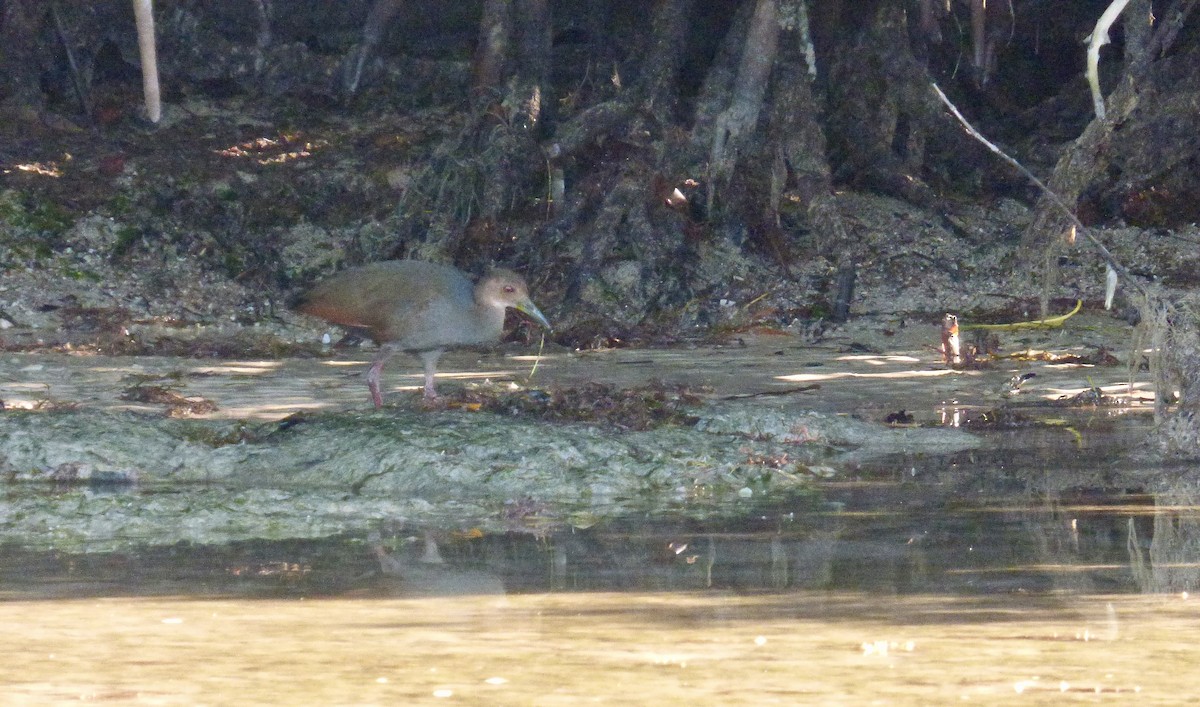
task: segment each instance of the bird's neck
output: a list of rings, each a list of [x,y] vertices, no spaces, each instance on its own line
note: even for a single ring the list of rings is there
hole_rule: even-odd
[[[475,316],[480,326],[480,330],[486,333],[488,339],[498,338],[502,332],[505,319],[506,309],[503,305],[497,305],[496,303],[475,301]]]

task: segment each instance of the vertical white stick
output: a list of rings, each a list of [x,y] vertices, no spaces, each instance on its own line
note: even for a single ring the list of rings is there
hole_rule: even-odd
[[[1115,294],[1119,281],[1119,275],[1113,268],[1111,264],[1106,264],[1106,283],[1105,310],[1111,310]]]
[[[153,123],[158,123],[161,118],[161,101],[156,54],[156,44],[153,15],[153,0],[132,0],[137,30],[140,57],[142,68],[144,99],[148,118]]]
[[[1109,43],[1110,39],[1108,34],[1109,30],[1130,0],[1113,0],[1099,18],[1091,35],[1087,51],[1087,77],[1091,90],[1096,117],[1102,121],[1105,117],[1105,107],[1103,97],[1100,90],[1098,74],[1098,65],[1100,48]]]

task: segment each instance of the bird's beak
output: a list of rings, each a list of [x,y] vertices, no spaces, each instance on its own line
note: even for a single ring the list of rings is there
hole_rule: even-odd
[[[513,304],[513,308],[526,315],[543,326],[547,330],[552,332],[553,328],[549,322],[532,301],[527,299],[523,301]]]

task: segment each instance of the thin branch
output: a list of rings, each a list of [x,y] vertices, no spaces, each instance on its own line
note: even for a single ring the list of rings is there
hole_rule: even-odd
[[[932,87],[941,101],[945,104],[954,116],[971,136],[1016,169],[1039,188],[1067,217],[1075,227],[1096,249],[1104,261],[1126,281],[1132,283],[1142,294],[1149,294],[1144,284],[1130,277],[1129,272],[1088,229],[1077,217],[1069,206],[1037,177],[1020,163],[987,139],[972,126],[942,91],[937,84],[933,82]]]

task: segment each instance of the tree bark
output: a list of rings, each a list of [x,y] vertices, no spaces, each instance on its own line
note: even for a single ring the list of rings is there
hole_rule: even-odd
[[[32,12],[42,5],[14,1],[0,3],[0,39],[4,47],[0,54],[0,95],[9,106],[29,114],[22,117],[31,120],[44,105],[45,101],[39,89],[39,75],[43,68],[39,60],[37,42],[42,15]]]
[[[368,64],[375,57],[377,49],[393,19],[403,7],[405,0],[375,0],[369,11],[363,27],[361,40],[348,54],[343,61],[341,89],[346,96],[353,96],[359,89]],[[266,10],[260,3],[259,7],[265,19]],[[261,72],[262,68],[260,61],[255,72]]]
[[[472,95],[477,99],[491,95],[498,91],[505,74],[506,62],[511,50],[512,24],[511,0],[485,0],[475,54],[473,61],[472,84]]]
[[[938,123],[939,115],[929,88],[930,79],[927,69],[910,51],[907,17],[902,8],[884,3],[870,22],[847,45],[831,47],[830,53],[832,66],[829,73],[831,158],[835,166],[835,179],[889,194],[924,207],[934,202],[934,194],[922,178],[927,136]]]
[[[779,33],[777,0],[757,0],[747,32],[731,97],[728,105],[717,117],[711,137],[707,191],[707,213],[712,214],[719,185],[727,185],[737,160],[738,153],[756,127],[776,53]]]
[[[590,107],[558,126],[553,141],[546,150],[554,160],[562,161],[605,138],[616,135],[619,129],[637,113],[651,117],[658,131],[675,123],[675,110],[678,99],[677,83],[685,54],[682,50],[695,0],[658,0],[651,24],[652,36],[648,49],[640,60],[641,72],[637,84],[621,92],[616,98]]]
[[[773,148],[771,197],[765,218],[779,226],[782,188],[786,187],[798,200],[815,240],[810,245],[815,251],[826,254],[839,253],[852,260],[856,255],[833,196],[832,177],[828,162],[826,137],[821,122],[821,104],[811,90],[817,67],[809,65],[813,52],[802,24],[797,24],[781,32],[780,49],[772,84],[768,139]]]
[[[689,20],[693,14],[695,0],[658,0],[652,22],[652,40],[650,48],[642,62],[641,79],[638,88],[639,99],[661,126],[673,122],[678,95],[678,83],[681,67],[684,60]]]
[[[551,13],[547,0],[517,0],[516,24],[519,42],[517,58],[521,73],[528,79],[540,83],[545,82],[548,74],[548,65],[551,42]]]

